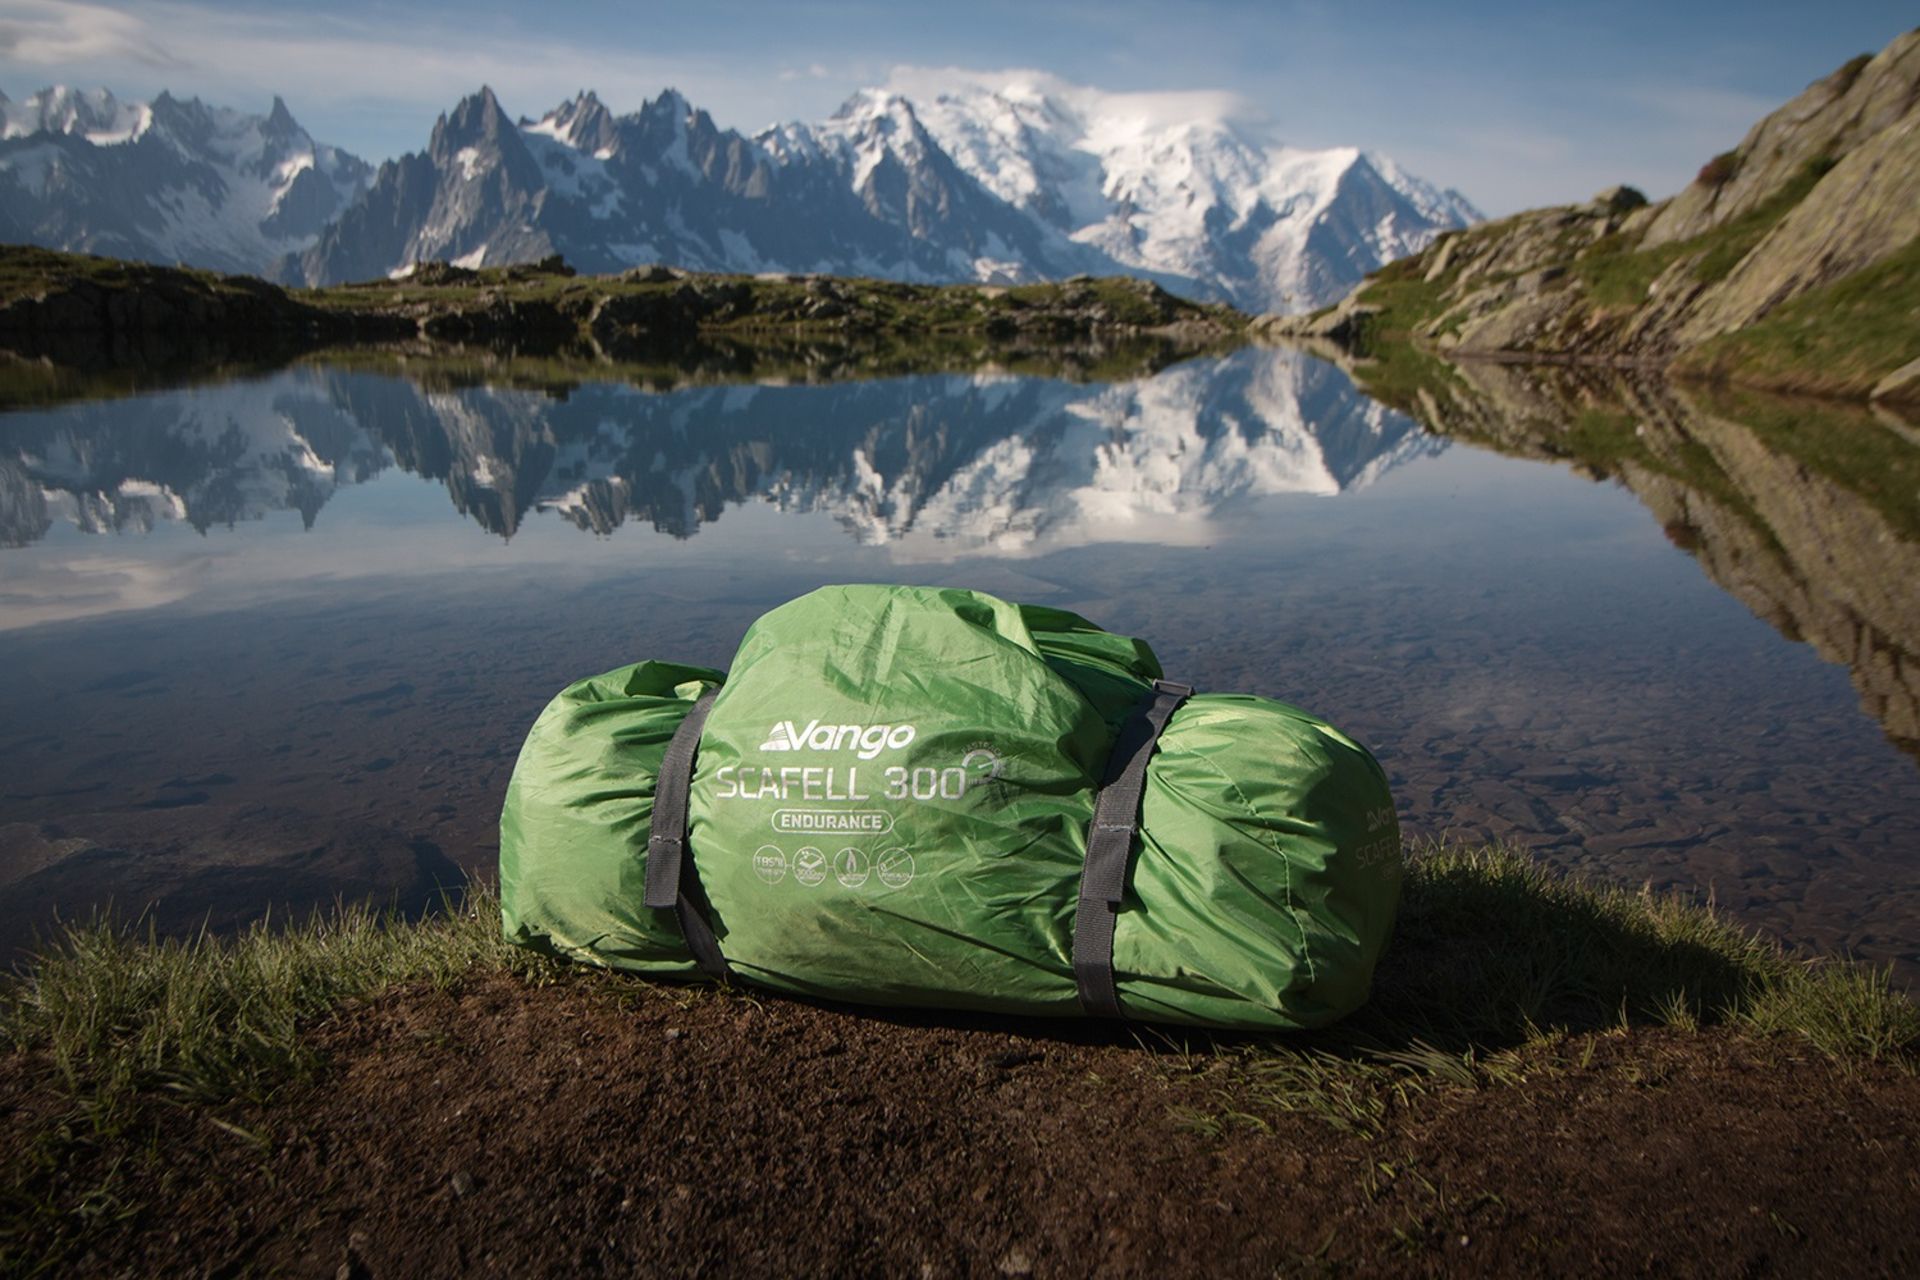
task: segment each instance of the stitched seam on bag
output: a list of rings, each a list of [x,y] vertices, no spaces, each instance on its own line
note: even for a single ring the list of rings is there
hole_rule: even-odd
[[[1302,959],[1306,967],[1310,985],[1317,982],[1309,932],[1295,901],[1292,883],[1292,863],[1271,833],[1260,827],[1257,812],[1231,777],[1221,770],[1217,763],[1202,754],[1196,753],[1191,758],[1201,761],[1221,779],[1240,803],[1253,829],[1255,839],[1269,847],[1281,861],[1285,874],[1283,887],[1287,908],[1300,932]]]

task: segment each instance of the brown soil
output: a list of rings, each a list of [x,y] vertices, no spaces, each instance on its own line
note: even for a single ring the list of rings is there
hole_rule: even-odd
[[[1081,1275],[1085,1274],[1550,1273],[1913,1275],[1920,1272],[1920,1078],[1888,1067],[1843,1068],[1789,1041],[1658,1031],[1580,1037],[1535,1048],[1515,1083],[1449,1086],[1392,1106],[1370,1140],[1308,1114],[1263,1109],[1229,1061],[1154,1034],[1088,1028],[1060,1037],[1006,1021],[917,1021],[772,999],[587,981],[535,988],[493,976],[449,992],[410,988],[348,1011],[316,1032],[329,1057],[324,1077],[263,1107],[162,1107],[156,1163],[119,1190],[145,1206],[122,1226],[100,1228],[80,1273],[358,1276],[656,1274]],[[29,1118],[49,1105],[29,1060],[0,1058],[0,1156],[15,1162]],[[59,1176],[99,1179],[81,1156]]]

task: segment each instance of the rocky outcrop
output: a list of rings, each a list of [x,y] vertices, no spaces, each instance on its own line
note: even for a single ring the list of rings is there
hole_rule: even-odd
[[[196,363],[229,364],[235,361],[289,355],[324,343],[398,338],[413,331],[395,318],[320,308],[257,279],[71,255],[20,246],[0,246],[0,352],[77,369],[155,370]]]
[[[117,395],[222,371],[228,376],[269,369],[317,350],[358,346],[351,359],[515,377],[512,360],[528,356],[580,378],[623,377],[653,388],[768,378],[805,381],[1035,366],[1066,377],[1091,377],[1096,370],[1150,368],[1240,343],[1247,318],[1223,306],[1194,304],[1137,278],[1076,278],[1057,284],[1013,287],[912,285],[817,276],[717,276],[652,265],[605,277],[578,276],[559,258],[502,268],[468,269],[445,263],[421,264],[403,279],[338,290],[287,290],[255,280],[0,245],[0,371],[9,374],[0,401],[8,406]]]
[[[971,334],[993,339],[1078,339],[1107,335],[1149,334],[1204,344],[1237,335],[1245,319],[1226,307],[1193,304],[1139,278],[1075,278],[1060,284],[1018,287],[913,285],[817,276],[729,276],[644,267],[614,276],[577,279],[555,291],[550,276],[573,273],[555,258],[547,263],[474,272],[430,263],[403,280],[333,292],[332,303],[359,315],[385,315],[412,322],[423,339],[480,342],[575,339],[603,355],[628,359],[701,333],[830,333],[853,339],[905,334]]]
[[[1742,333],[1800,298],[1815,304],[1865,271],[1881,269],[1920,243],[1920,30],[1897,39],[1877,56],[1853,60],[1756,125],[1740,146],[1706,164],[1688,189],[1654,205],[1631,188],[1612,188],[1584,204],[1533,211],[1442,237],[1424,252],[1383,268],[1332,311],[1300,319],[1266,318],[1260,328],[1278,336],[1324,336],[1351,346],[1384,337],[1402,337],[1448,355],[1669,366],[1725,336]],[[1913,325],[1913,298],[1891,297],[1866,312],[1875,328],[1904,330],[1910,339],[1879,331],[1876,351],[1842,382],[1857,395],[1910,396],[1920,391],[1920,379],[1897,374],[1920,354],[1920,326]],[[1722,361],[1711,373],[1785,387],[1832,383],[1798,369],[1729,369]],[[1794,318],[1841,342],[1833,327],[1861,320],[1834,312]],[[1911,294],[1910,277],[1896,274],[1882,292]]]
[[[131,362],[163,353],[147,349],[192,341],[214,352],[256,352],[268,346],[296,349],[339,343],[414,340],[629,360],[668,355],[692,340],[722,334],[825,338],[841,344],[970,336],[995,342],[1101,340],[1145,336],[1194,348],[1238,338],[1246,318],[1224,306],[1194,304],[1141,279],[1077,277],[1059,284],[1016,287],[912,285],[816,276],[718,276],[652,266],[605,277],[580,277],[558,256],[522,265],[474,270],[440,262],[420,264],[405,278],[332,291],[289,291],[262,281],[0,245],[0,350],[98,367],[102,351]]]
[[[1875,264],[1920,238],[1920,35],[1908,42],[1906,83],[1911,107],[1902,117],[1841,156],[1815,186],[1716,287],[1704,292],[1674,331],[1680,345],[1691,346],[1757,321],[1783,302]],[[1806,165],[1825,165],[1825,158],[1812,158]]]

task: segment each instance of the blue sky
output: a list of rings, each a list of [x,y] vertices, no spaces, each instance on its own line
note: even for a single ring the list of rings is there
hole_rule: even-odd
[[[1681,187],[1707,157],[1734,144],[1752,121],[1855,53],[1875,50],[1920,20],[1913,3],[1610,1],[1604,4],[1428,3],[1214,0],[1161,4],[970,0],[965,3],[750,3],[722,0],[672,4],[456,0],[389,6],[346,0],[301,3],[82,3],[75,0],[0,0],[0,88],[15,98],[50,83],[108,86],[124,96],[148,97],[161,89],[263,112],[277,91],[314,135],[376,160],[423,146],[435,115],[487,81],[513,113],[536,115],[580,87],[594,87],[615,111],[631,110],[672,84],[726,125],[751,130],[780,119],[824,117],[855,88],[885,81],[896,66],[1033,67],[1109,90],[1229,90],[1290,143],[1377,148],[1429,180],[1458,187],[1491,214],[1582,198],[1615,181],[1631,181],[1657,197]]]

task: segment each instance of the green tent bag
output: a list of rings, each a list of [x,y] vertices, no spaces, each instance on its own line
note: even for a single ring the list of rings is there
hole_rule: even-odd
[[[768,612],[746,634],[729,673],[648,661],[571,685],[541,713],[520,752],[501,819],[501,888],[506,939],[558,955],[657,977],[718,976],[773,989],[849,1001],[1057,1016],[1100,1014],[1238,1029],[1322,1026],[1362,1005],[1395,916],[1401,869],[1398,822],[1382,770],[1364,748],[1306,712],[1252,695],[1187,693],[1166,680],[1145,643],[1110,634],[1074,614],[954,589],[846,585],[821,589]]]

